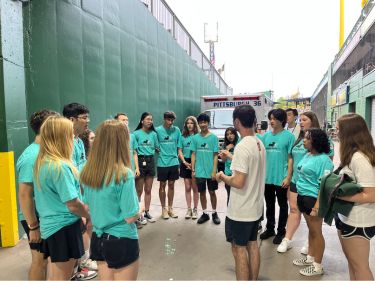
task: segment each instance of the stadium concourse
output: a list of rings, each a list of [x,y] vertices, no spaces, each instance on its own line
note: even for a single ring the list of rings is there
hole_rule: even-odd
[[[196,221],[186,220],[184,216],[186,211],[183,180],[176,181],[175,210],[179,217],[175,219],[162,220],[159,216],[156,223],[149,224],[139,230],[141,253],[140,268],[138,279],[145,280],[234,280],[235,276],[233,257],[230,252],[230,244],[225,242],[224,223],[215,226],[211,220],[203,225],[197,225]],[[311,279],[300,275],[297,267],[292,264],[292,260],[300,255],[299,251],[307,237],[307,227],[304,219],[295,236],[294,247],[284,254],[280,254],[276,252],[277,245],[272,244],[272,239],[265,240],[260,244],[261,260],[259,280],[284,280]],[[26,280],[31,257],[26,239],[21,239],[17,246],[10,248],[0,248],[0,280]],[[324,224],[323,231],[326,241],[326,248],[323,261],[325,272],[319,279],[324,280],[349,280],[347,265],[339,243],[335,227]],[[218,210],[221,220],[224,221],[226,209],[226,193],[223,183],[220,183],[218,193]],[[151,210],[153,214],[161,214],[158,195],[158,183],[153,185]],[[375,254],[373,251],[369,261],[375,271]],[[338,152],[338,144],[335,142],[335,156]],[[371,240],[371,247],[375,247],[375,240]],[[333,161],[338,165],[338,158]]]

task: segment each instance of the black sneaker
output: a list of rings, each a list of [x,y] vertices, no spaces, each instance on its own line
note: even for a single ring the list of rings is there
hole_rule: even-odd
[[[270,230],[266,229],[263,233],[260,234],[260,238],[261,240],[265,240],[271,237],[276,235],[274,230]]]
[[[221,223],[220,219],[217,213],[218,212],[214,212],[212,215],[212,219],[215,225],[216,223],[217,225]]]
[[[273,242],[273,244],[280,244],[284,238],[285,236],[285,234],[279,234],[279,233],[274,237]]]
[[[197,222],[198,224],[202,224],[209,220],[210,220],[210,218],[208,214],[204,213],[203,213],[200,218],[199,218]]]

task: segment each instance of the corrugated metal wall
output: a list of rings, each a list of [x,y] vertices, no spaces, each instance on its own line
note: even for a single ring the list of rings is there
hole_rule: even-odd
[[[93,128],[104,119],[112,117],[116,112],[128,112],[130,119],[130,128],[134,129],[142,112],[149,111],[153,113],[156,125],[162,123],[162,113],[168,109],[176,111],[177,116],[176,125],[181,125],[185,116],[199,113],[199,99],[200,95],[220,94],[214,86],[167,31],[162,27],[139,0],[39,0],[33,1],[23,8],[25,35],[25,54],[26,76],[27,108],[29,114],[39,109],[46,107],[60,111],[65,103],[79,102],[88,106],[91,111],[91,127]]]

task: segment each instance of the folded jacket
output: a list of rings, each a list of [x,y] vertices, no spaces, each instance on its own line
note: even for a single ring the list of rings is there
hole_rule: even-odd
[[[339,213],[345,216],[348,216],[354,204],[354,203],[338,199],[337,197],[348,196],[353,195],[357,193],[362,192],[363,188],[359,185],[354,182],[352,178],[345,174],[338,175],[334,173],[331,173],[321,178],[320,188],[319,203],[319,209],[318,216],[324,218],[324,222],[325,222],[331,226],[334,216]]]

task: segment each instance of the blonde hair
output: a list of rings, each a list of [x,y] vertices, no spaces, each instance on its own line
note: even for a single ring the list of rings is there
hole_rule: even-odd
[[[100,188],[104,185],[108,186],[114,178],[116,184],[118,184],[127,177],[127,173],[131,166],[130,159],[130,152],[129,143],[130,139],[128,127],[122,122],[115,120],[107,120],[102,123],[95,132],[96,135],[90,152],[90,156],[86,164],[81,173],[80,178],[81,183],[92,188]]]
[[[49,116],[43,123],[40,129],[40,149],[34,168],[34,176],[39,187],[40,185],[40,180],[39,175],[41,167],[46,161],[49,164],[48,169],[52,166],[57,167],[58,172],[56,176],[58,179],[61,169],[61,162],[64,162],[69,165],[75,177],[78,178],[78,173],[72,162],[73,144],[73,140],[74,136],[73,132],[73,123],[69,120],[60,116]]]

